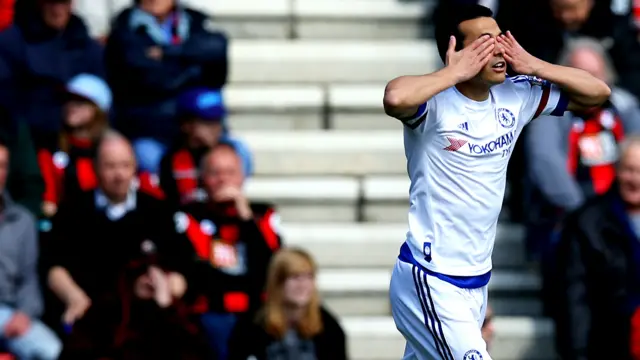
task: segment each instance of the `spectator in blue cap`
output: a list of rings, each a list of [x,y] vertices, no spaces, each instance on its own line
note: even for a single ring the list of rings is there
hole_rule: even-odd
[[[250,152],[244,144],[230,137],[225,120],[226,114],[226,109],[221,91],[216,89],[200,88],[195,88],[182,93],[178,99],[179,124],[181,133],[175,147],[169,151],[162,159],[160,167],[160,184],[168,200],[176,205],[183,205],[191,202],[204,200],[206,196],[200,185],[198,171],[201,159],[210,149],[221,141],[231,143],[243,160],[243,168],[246,177],[252,174],[252,161]]]

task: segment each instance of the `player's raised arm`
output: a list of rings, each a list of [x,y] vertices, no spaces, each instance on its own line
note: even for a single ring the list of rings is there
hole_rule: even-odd
[[[426,103],[430,99],[435,95],[459,83],[470,79],[477,75],[492,57],[495,45],[495,39],[490,36],[486,35],[477,39],[472,45],[456,52],[456,37],[451,36],[446,57],[446,67],[431,74],[414,76],[402,76],[392,80],[387,84],[383,101],[385,110],[388,115],[402,120],[410,118],[416,115]]]
[[[510,32],[498,37],[498,44],[502,45],[505,51],[504,56],[507,61],[515,71],[525,75],[535,76],[551,82],[561,87],[568,96],[570,101],[567,110],[572,111],[578,111],[598,106],[605,102],[610,95],[611,91],[609,87],[602,81],[593,76],[587,72],[579,69],[556,65],[546,62],[535,57],[530,54],[522,48]]]

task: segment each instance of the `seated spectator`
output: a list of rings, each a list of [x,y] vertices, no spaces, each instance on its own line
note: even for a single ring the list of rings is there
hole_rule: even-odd
[[[45,182],[45,188],[42,211],[46,217],[52,217],[57,212],[58,206],[64,197],[71,198],[85,191],[92,190],[97,186],[97,179],[93,169],[94,149],[95,144],[108,127],[108,112],[111,105],[111,91],[103,80],[93,75],[81,74],[72,79],[66,86],[68,96],[64,109],[63,129],[60,135],[42,143],[38,153],[38,159]]]
[[[61,350],[61,344],[55,334],[38,319],[42,312],[43,307],[37,271],[37,262],[39,249],[34,217],[23,207],[14,203],[5,189],[9,168],[10,154],[6,143],[0,141],[0,222],[0,230],[2,237],[0,244],[0,341],[6,345],[8,350],[20,359],[47,360],[56,360]]]
[[[609,100],[599,108],[580,114],[566,112],[563,119],[545,116],[538,118],[529,125],[525,143],[529,166],[528,170],[533,186],[530,207],[527,239],[529,256],[540,256],[542,263],[544,289],[553,288],[549,282],[555,278],[555,270],[552,266],[554,230],[559,226],[563,216],[582,205],[586,199],[606,192],[615,180],[615,165],[618,159],[618,145],[626,136],[640,132],[640,110],[637,102],[631,94],[620,88],[613,85],[616,81],[615,74],[606,51],[600,42],[587,38],[571,41],[560,60],[560,64],[584,69],[612,86],[612,94]],[[553,295],[545,292],[545,302],[547,311],[553,311]]]
[[[172,284],[174,298],[181,298],[186,288],[185,275],[192,266],[193,250],[188,240],[175,232],[173,224],[174,213],[161,201],[135,188],[135,160],[132,148],[126,139],[116,133],[107,133],[97,145],[95,163],[95,170],[98,187],[63,203],[53,219],[43,261],[48,271],[48,284],[55,295],[63,302],[65,309],[62,317],[67,331],[75,332],[75,325],[85,319],[85,315],[91,319],[90,323],[98,324],[102,322],[108,324],[117,319],[112,313],[95,310],[92,305],[107,302],[116,297],[119,287],[119,276],[128,264],[139,255],[141,247],[154,247],[162,269],[166,270]]]
[[[304,251],[296,249],[283,249],[274,256],[268,270],[266,302],[257,317],[248,317],[239,322],[234,330],[229,347],[229,360],[244,360],[248,359],[263,360],[296,359],[341,360],[347,359],[347,354],[345,334],[336,319],[327,311],[321,305],[315,279],[317,271],[315,263],[309,254]]]
[[[207,198],[199,182],[199,173],[198,169],[203,155],[222,140],[233,144],[243,161],[243,171],[246,176],[250,176],[252,169],[252,161],[250,152],[241,142],[231,139],[225,124],[226,111],[220,91],[199,88],[187,91],[180,96],[178,103],[181,134],[174,147],[163,157],[160,168],[160,181],[161,187],[169,201],[175,204],[185,204],[195,201],[203,201]]]
[[[10,154],[10,158],[9,165],[10,169],[6,187],[15,202],[25,207],[36,217],[40,216],[44,185],[38,164],[35,146],[28,125],[20,117],[13,114],[7,108],[0,105],[0,137],[5,138]]]
[[[220,359],[226,359],[226,346],[232,329],[239,315],[253,312],[262,305],[262,294],[265,282],[265,273],[272,253],[280,247],[281,242],[280,235],[279,216],[269,204],[251,203],[243,192],[242,187],[244,179],[241,160],[232,145],[221,143],[208,152],[202,159],[202,181],[209,200],[204,203],[192,203],[185,207],[178,223],[183,225],[179,229],[187,234],[202,262],[198,274],[200,278],[200,290],[206,299],[207,307],[202,317],[202,322],[212,347]]]
[[[553,207],[549,212],[554,219],[550,227],[555,227],[560,219],[557,215],[577,208],[589,197],[606,192],[615,178],[614,164],[617,160],[617,145],[626,135],[638,133],[640,129],[640,110],[634,97],[622,89],[613,85],[615,81],[614,73],[605,50],[598,42],[588,39],[582,39],[571,43],[562,59],[561,64],[583,69],[611,85],[613,90],[610,100],[601,107],[590,112],[582,114],[566,113],[563,119],[548,117],[542,117],[531,123],[526,141],[530,166],[530,173],[534,184],[542,194],[544,199]]]
[[[635,97],[640,97],[640,44],[637,37],[638,33],[627,15],[616,15],[611,8],[611,1],[585,0],[547,0],[533,3],[538,4],[525,11],[517,12],[516,16],[511,16],[511,23],[501,27],[511,30],[524,48],[533,55],[544,60],[554,62],[566,46],[568,40],[578,37],[591,37],[600,41],[607,50],[611,58],[616,71],[620,74],[620,86],[633,93]]]
[[[125,10],[115,18],[107,44],[106,57],[109,81],[114,93],[114,106],[116,114],[116,128],[134,140],[134,147],[142,170],[158,174],[160,160],[178,132],[176,105],[178,95],[187,89],[200,86],[219,88],[225,84],[227,75],[227,39],[225,35],[215,30],[211,21],[203,13],[187,8],[176,0],[137,0],[135,5]]]
[[[59,131],[62,123],[62,110],[57,94],[58,89],[63,87],[73,77],[82,73],[88,73],[100,76],[104,75],[102,47],[91,38],[82,20],[73,14],[71,0],[37,0],[37,8],[26,10],[16,18],[14,24],[0,34],[0,104],[8,107],[18,114],[24,117],[35,135],[36,146],[40,143],[41,137],[47,138]]]
[[[151,360],[162,359],[187,360],[208,359],[209,350],[207,344],[200,336],[196,320],[184,302],[173,297],[171,279],[162,267],[163,259],[159,259],[152,242],[143,242],[138,256],[133,256],[133,260],[127,265],[120,275],[117,297],[104,299],[98,303],[93,303],[94,313],[114,314],[111,318],[87,315],[86,319],[78,323],[65,345],[61,360],[72,359],[82,360],[87,359],[147,359]]]
[[[639,359],[637,352],[630,357],[630,349],[638,344],[636,334],[640,334],[640,328],[637,324],[630,330],[633,315],[640,313],[640,237],[640,138],[634,136],[626,139],[622,146],[618,174],[618,184],[607,193],[588,201],[565,221],[557,253],[558,263],[556,297],[559,302],[559,308],[556,314],[557,343],[559,352],[563,359]]]

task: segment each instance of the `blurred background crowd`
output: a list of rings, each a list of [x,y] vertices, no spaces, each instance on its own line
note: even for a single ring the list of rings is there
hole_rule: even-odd
[[[391,321],[387,292],[390,270],[406,230],[408,188],[400,124],[384,116],[381,105],[384,82],[398,75],[427,73],[441,67],[431,35],[433,19],[443,7],[472,1],[492,8],[502,29],[511,31],[528,52],[545,60],[583,69],[609,83],[614,91],[608,103],[587,113],[537,119],[526,130],[510,163],[508,192],[496,242],[489,311],[482,330],[494,359],[640,359],[640,2],[631,0],[428,0],[402,2],[395,0],[0,0],[0,359],[46,359],[389,360],[399,358],[405,344]]]

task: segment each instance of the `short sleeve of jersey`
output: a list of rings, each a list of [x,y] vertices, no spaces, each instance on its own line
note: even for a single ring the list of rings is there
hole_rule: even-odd
[[[513,84],[518,94],[522,101],[521,113],[527,123],[532,120],[540,116],[562,116],[567,109],[569,100],[562,90],[554,84],[542,79],[530,76],[517,76],[509,79]]]
[[[433,120],[430,121],[430,118],[436,118],[436,95],[420,106],[417,111],[413,116],[399,119],[406,127],[416,132],[421,133],[425,131],[425,129]]]

